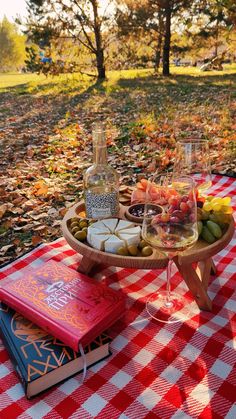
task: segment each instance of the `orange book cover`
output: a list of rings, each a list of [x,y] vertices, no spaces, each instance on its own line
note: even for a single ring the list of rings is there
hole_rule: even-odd
[[[125,299],[121,292],[113,290],[107,286],[58,262],[50,261],[36,269],[26,269],[19,278],[13,280],[10,278],[6,278],[0,281],[0,300],[6,303],[11,307],[69,346],[77,352],[79,344],[85,346],[113,324],[120,317],[124,314],[125,308]]]

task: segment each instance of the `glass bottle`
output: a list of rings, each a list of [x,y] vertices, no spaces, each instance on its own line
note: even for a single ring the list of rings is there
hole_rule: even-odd
[[[94,124],[92,133],[93,139],[93,165],[88,168],[84,173],[83,181],[84,183],[84,196],[86,216],[87,218],[98,219],[102,219],[112,217],[117,217],[119,212],[119,179],[118,174],[115,169],[108,165],[107,156],[106,136],[104,126],[101,122]]]

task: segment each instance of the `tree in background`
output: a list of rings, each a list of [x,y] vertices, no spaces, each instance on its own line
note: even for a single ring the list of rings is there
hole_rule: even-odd
[[[105,52],[107,45],[106,33],[108,32],[109,20],[109,15],[102,15],[98,0],[69,0],[65,1],[61,0],[27,0],[29,16],[26,23],[27,28],[26,32],[29,40],[48,50],[52,49],[53,43],[55,48],[56,41],[60,40],[60,42],[71,40],[76,49],[85,51],[95,58],[95,64],[97,71],[97,75],[98,79],[104,79],[106,75],[105,68]]]
[[[236,23],[236,4],[235,0],[196,0],[192,3],[191,12],[196,24],[191,26],[188,35],[192,37],[195,42],[207,42],[209,49],[209,45],[214,48],[213,55],[217,56],[222,47],[226,49],[224,40],[229,40],[231,33],[234,31]]]
[[[117,22],[121,34],[125,35],[128,29],[130,35],[132,31],[134,35],[142,35],[143,32],[148,33],[153,43],[155,39],[155,49],[154,66],[156,70],[158,70],[161,56],[162,58],[162,71],[163,75],[168,76],[170,72],[171,33],[174,22],[176,26],[178,21],[184,21],[183,14],[189,7],[189,0],[140,0],[138,3],[133,0],[120,0],[117,15]],[[121,23],[125,21],[125,25]]]
[[[163,31],[163,13],[160,7],[151,0],[140,0],[138,3],[131,0],[124,0],[119,2],[116,12],[117,35],[120,40],[121,47],[125,46],[127,50],[127,60],[133,59],[136,63],[141,65],[151,61],[154,65],[155,72],[158,72],[159,68],[161,55],[164,32]],[[146,54],[139,55],[135,50],[137,42],[146,48]]]
[[[17,25],[8,21],[5,16],[0,24],[0,71],[6,71],[15,70],[19,68],[24,66],[25,52],[25,38],[23,35],[19,34],[18,30]]]

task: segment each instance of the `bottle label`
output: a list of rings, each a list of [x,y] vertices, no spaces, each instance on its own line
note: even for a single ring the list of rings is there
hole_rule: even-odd
[[[85,191],[85,201],[86,215],[88,218],[99,219],[110,217],[117,216],[119,211],[119,201],[118,192],[105,193],[101,194],[97,194],[90,191]]]
[[[110,216],[112,215],[111,212],[110,208],[92,208],[91,210],[92,214],[92,218],[96,219],[109,217]]]

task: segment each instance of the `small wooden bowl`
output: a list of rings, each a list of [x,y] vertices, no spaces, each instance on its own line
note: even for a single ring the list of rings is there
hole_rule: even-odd
[[[143,217],[145,204],[143,203],[136,203],[138,204],[134,204],[128,207],[127,208],[125,212],[125,217],[131,221],[132,221],[135,223],[141,224],[143,221]],[[149,207],[156,211],[156,214],[159,214],[163,212],[163,208],[161,206],[153,204],[153,205]],[[135,211],[136,213],[140,212],[140,215],[134,215]]]

